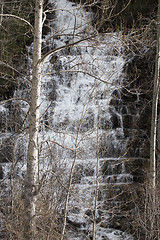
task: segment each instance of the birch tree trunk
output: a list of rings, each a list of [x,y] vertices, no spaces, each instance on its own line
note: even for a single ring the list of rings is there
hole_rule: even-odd
[[[158,103],[159,93],[160,83],[159,79],[160,77],[160,46],[160,0],[158,2],[157,21],[157,50],[156,57],[155,68],[154,87],[153,92],[152,111],[151,130],[151,134],[150,153],[150,170],[151,184],[153,189],[155,189],[156,185],[156,171],[157,161],[156,157],[157,141],[157,131],[158,125],[157,127],[158,121]],[[158,135],[160,134],[159,132]]]
[[[160,114],[159,112],[158,119],[157,134],[157,183],[160,183]],[[157,29],[157,42],[158,40],[157,44],[158,54],[157,53],[158,57],[157,64],[159,65],[158,68],[157,72],[158,71],[157,75],[158,74],[160,74],[159,72],[160,70],[160,0],[159,0],[158,7],[158,12],[157,16],[158,20]],[[159,75],[157,76],[160,77]],[[160,83],[159,84],[160,86]]]
[[[150,220],[150,229],[149,233],[150,235],[150,239],[160,239],[155,237],[159,235],[159,216],[157,213],[158,200],[157,197],[157,186],[158,171],[157,169],[159,157],[158,156],[158,152],[160,136],[160,131],[158,121],[158,102],[159,98],[160,82],[160,34],[160,0],[158,0],[157,21],[157,49],[155,65],[155,66],[154,86],[153,90],[152,111],[151,128],[151,132],[150,153],[150,180],[149,184],[150,190],[149,188],[151,198],[150,199],[149,205],[150,209],[150,216],[148,216]]]
[[[4,2],[5,1],[1,0],[1,4],[0,2],[1,8],[1,13],[2,15],[3,14]],[[0,18],[0,26],[2,24],[3,16],[1,15]]]
[[[35,7],[35,13],[34,34],[33,57],[32,76],[31,97],[30,114],[29,137],[29,143],[27,157],[27,170],[25,184],[25,191],[24,195],[25,201],[24,200],[25,212],[25,225],[24,236],[27,240],[31,239],[35,239],[36,233],[36,207],[37,191],[38,185],[37,187],[38,165],[38,134],[39,130],[40,100],[40,95],[41,73],[41,62],[40,64],[41,57],[41,53],[42,31],[42,20],[43,4],[43,0],[36,0]]]

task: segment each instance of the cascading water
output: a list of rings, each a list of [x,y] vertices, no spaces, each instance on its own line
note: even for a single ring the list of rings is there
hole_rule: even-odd
[[[96,213],[96,236],[98,240],[103,239],[132,239],[132,237],[118,230],[111,228],[109,223],[115,208],[119,201],[111,193],[114,189],[118,197],[121,185],[129,185],[133,180],[132,174],[126,172],[125,164],[127,148],[127,140],[124,136],[123,122],[121,112],[116,110],[115,103],[123,83],[123,67],[125,62],[123,54],[123,45],[117,33],[109,33],[102,36],[100,34],[94,39],[86,39],[96,31],[91,24],[91,14],[87,13],[78,5],[65,0],[54,1],[50,0],[50,7],[53,11],[49,16],[48,23],[50,30],[43,40],[43,49],[44,53],[49,49],[58,48],[80,40],[83,36],[83,41],[75,45],[64,48],[50,57],[45,63],[42,72],[43,76],[41,88],[41,127],[39,135],[40,151],[40,163],[39,170],[41,174],[55,166],[64,167],[69,170],[74,162],[75,163],[72,184],[72,190],[73,194],[70,198],[67,218],[66,235],[69,240],[73,239],[78,240],[87,239],[92,236],[92,227],[94,210]],[[22,133],[17,133],[16,137],[17,141],[16,145],[15,158],[22,160],[15,163],[16,167],[23,170],[22,177],[25,171],[25,152],[27,148],[27,131]],[[19,79],[19,88],[15,91],[14,98],[29,98],[29,83],[28,79]],[[9,133],[2,133],[1,141],[12,134],[7,125],[8,113],[7,105],[0,109],[0,110],[5,119],[5,124],[4,128]],[[28,104],[20,100],[20,114],[22,119],[27,118]],[[95,193],[98,188],[97,209],[94,209]],[[8,171],[5,171],[5,175],[7,178]],[[23,125],[27,128],[27,122]],[[3,151],[4,159],[6,153]],[[6,165],[3,165],[4,170]],[[109,190],[113,187],[112,191]]]

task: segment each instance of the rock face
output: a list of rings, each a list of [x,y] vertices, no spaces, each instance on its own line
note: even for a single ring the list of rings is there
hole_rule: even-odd
[[[87,41],[72,48],[68,48],[52,56],[44,65],[41,89],[41,125],[39,135],[39,141],[41,146],[39,171],[43,173],[47,169],[67,169],[67,174],[73,166],[72,191],[69,203],[66,234],[68,239],[84,240],[92,237],[93,222],[96,224],[97,239],[133,239],[124,232],[134,233],[133,220],[136,216],[136,203],[140,202],[143,190],[142,186],[145,181],[145,174],[148,168],[151,103],[150,81],[153,77],[153,70],[148,57],[155,54],[148,53],[142,57],[135,57],[126,63],[125,53],[123,43],[118,35],[114,34],[108,37],[99,35],[97,42]],[[28,115],[28,106],[24,101],[18,104],[6,105],[1,109],[0,123],[1,127],[1,162],[24,163],[26,159]],[[50,8],[62,9],[48,16],[48,23],[50,28],[56,29],[54,40],[48,33],[49,45],[44,45],[44,53],[49,49],[59,47],[73,41],[72,37],[73,29],[75,36],[80,37],[90,27],[92,32],[94,30],[89,22],[89,13],[75,8],[76,4],[66,0],[50,1]],[[30,89],[28,79],[19,79],[19,86],[14,93],[16,97],[30,99],[29,93]],[[4,177],[1,167],[0,169],[0,178]],[[149,73],[145,71],[148,67]]]
[[[90,227],[93,223],[94,215],[94,200],[96,189],[98,188],[98,192],[96,216],[96,223],[100,228],[105,229],[111,228],[123,231],[134,232],[135,239],[137,239],[134,227],[134,221],[136,217],[136,204],[138,204],[140,208],[142,207],[143,191],[143,185],[146,179],[146,173],[149,168],[149,139],[151,106],[148,103],[150,96],[145,97],[145,93],[134,89],[127,85],[127,89],[122,87],[113,91],[109,106],[109,109],[111,116],[109,124],[105,118],[101,122],[100,127],[103,131],[99,144],[100,144],[100,148],[98,152],[100,158],[98,162],[99,166],[98,176],[96,176],[96,165],[98,163],[92,161],[93,166],[85,161],[76,164],[73,183],[78,193],[82,188],[81,200],[73,200],[72,205],[68,218],[68,224],[74,225],[74,223],[77,223],[76,228],[82,231],[84,236],[90,236]],[[114,130],[115,134],[108,135],[108,128]],[[82,209],[81,204],[86,199],[87,204]],[[96,177],[98,178],[98,186],[96,184]],[[108,232],[103,235],[108,237]],[[74,207],[76,204],[76,211],[74,211]],[[89,164],[90,168],[86,173]]]
[[[111,228],[132,233],[136,239],[142,239],[145,237],[139,232],[139,238],[134,227],[136,216],[136,212],[143,208],[144,186],[146,179],[147,172],[149,168],[149,153],[150,145],[149,140],[150,132],[151,110],[151,99],[152,95],[150,79],[153,79],[153,65],[149,64],[154,61],[154,51],[151,51],[141,58],[135,57],[132,61],[125,69],[127,73],[126,78],[121,87],[112,92],[108,110],[110,114],[110,119],[102,115],[103,117],[100,116],[100,128],[104,133],[100,136],[98,153],[100,158],[98,161],[99,170],[98,171],[98,176],[96,176],[96,163],[92,159],[92,164],[87,163],[87,160],[76,164],[73,183],[78,193],[82,190],[81,199],[71,200],[71,209],[69,213],[68,220],[69,225],[74,225],[75,221],[77,224],[77,232],[81,230],[84,236],[91,235],[91,227],[94,217],[94,205],[96,188],[98,188],[97,207],[95,220],[97,225],[97,229],[101,227],[101,232],[105,229]],[[135,72],[136,67],[138,74],[134,81],[132,77]],[[81,205],[86,197],[87,204],[82,209]],[[91,169],[85,173],[89,165]],[[98,187],[96,184],[96,177],[98,178]],[[150,70],[144,73],[144,68]],[[114,132],[109,134],[108,129]],[[105,232],[104,237],[109,235]],[[106,101],[105,98],[100,101]],[[76,210],[73,209],[76,204]]]

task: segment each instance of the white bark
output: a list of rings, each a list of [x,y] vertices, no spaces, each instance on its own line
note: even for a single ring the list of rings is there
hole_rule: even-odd
[[[27,169],[25,185],[25,207],[26,213],[25,220],[25,239],[34,239],[36,232],[36,203],[37,193],[36,188],[37,190],[38,162],[38,135],[39,129],[40,99],[40,95],[41,73],[41,64],[39,64],[41,57],[41,53],[42,31],[42,20],[43,4],[43,0],[36,0],[35,13],[34,37],[33,56],[32,78],[31,95],[30,115],[29,136],[29,143],[27,157]]]
[[[159,183],[160,181],[160,112],[158,118],[157,134],[157,183]],[[158,62],[159,66],[158,69],[158,73],[159,75],[160,73],[159,74],[160,68],[160,0],[159,0],[158,7],[158,15],[157,13],[158,18],[157,33],[158,37],[157,35],[157,39],[158,43],[157,41],[158,47],[157,47],[158,49]],[[159,86],[160,84],[160,79],[159,80]],[[158,74],[159,79],[160,77]]]
[[[158,104],[158,99],[160,84],[159,77],[160,79],[160,72],[159,74],[160,68],[160,0],[159,1],[158,5],[157,20],[157,50],[155,66],[155,70],[154,85],[153,94],[152,111],[151,130],[151,134],[150,153],[150,164],[151,182],[152,188],[155,189],[156,185],[156,169],[157,161],[156,157],[157,141],[157,130]]]
[[[158,143],[160,139],[160,130],[158,120],[158,102],[159,98],[160,82],[160,34],[160,0],[158,0],[157,22],[157,49],[155,65],[155,69],[154,84],[153,92],[152,111],[151,127],[150,158],[150,184],[149,182],[151,198],[150,201],[150,209],[152,209],[151,219],[150,224],[150,234],[153,236],[157,236],[158,232],[156,231],[157,225],[159,221],[158,216],[156,210],[155,212],[158,203],[157,198],[157,179],[159,174],[157,174],[159,170],[157,170],[157,166],[159,165],[158,160],[159,162],[158,152],[160,145],[160,143]]]
[[[3,0],[1,2],[1,13],[2,15],[3,14],[4,2]],[[0,26],[2,24],[3,16],[3,15],[0,16]]]
[[[97,127],[97,152],[96,156],[97,154],[96,170],[96,180],[95,184],[96,182],[95,195],[94,209],[93,222],[93,240],[94,240],[98,239],[96,237],[96,225],[97,225],[96,221],[97,211],[98,201],[99,185],[99,151],[100,147],[99,140],[100,139],[99,134],[99,122],[98,120]],[[100,115],[99,108],[98,110],[98,116]]]

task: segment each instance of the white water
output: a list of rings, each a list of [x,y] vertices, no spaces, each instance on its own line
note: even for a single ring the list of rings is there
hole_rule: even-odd
[[[117,135],[123,137],[123,125],[118,129],[104,129],[99,126],[102,118],[110,123],[111,116],[109,109],[109,105],[113,91],[121,86],[123,79],[123,67],[125,62],[123,54],[123,45],[117,33],[109,33],[103,36],[99,35],[93,40],[85,40],[75,46],[68,49],[64,49],[47,60],[44,65],[41,89],[41,129],[39,137],[39,143],[41,144],[40,167],[41,172],[51,169],[51,166],[59,165],[59,169],[65,167],[69,169],[73,161],[75,146],[78,150],[76,164],[89,164],[90,168],[94,170],[93,176],[82,176],[80,183],[75,184],[74,189],[76,194],[79,193],[78,199],[73,197],[70,200],[70,206],[78,206],[81,210],[79,214],[69,213],[68,219],[73,221],[87,224],[87,219],[85,215],[86,210],[93,208],[95,186],[96,158],[99,147],[101,136],[110,140],[115,148],[122,147],[116,137]],[[91,19],[91,14],[87,13],[81,7],[66,0],[50,0],[53,9],[55,8],[56,19],[50,21],[51,32],[44,38],[44,46],[49,45],[50,48],[57,48],[66,44],[75,42],[92,34],[95,30],[90,23]],[[103,228],[97,225],[97,240],[100,240],[106,237],[110,240],[132,239],[132,237],[118,230]],[[116,184],[121,184],[132,181],[132,175],[126,174],[124,168],[120,175],[116,175]],[[20,135],[17,144],[18,150],[23,145],[27,148],[27,133]],[[87,239],[80,233],[74,233],[73,231],[68,233],[68,239],[81,240]],[[29,93],[24,88],[21,92],[18,88],[15,93],[15,97],[26,97]],[[26,114],[28,107],[24,102],[21,105],[22,116]],[[110,183],[114,177],[114,173],[107,177],[106,182]],[[90,222],[85,229],[92,231]],[[54,156],[48,151],[49,147]],[[20,79],[20,86],[21,84],[24,79]],[[108,215],[104,216],[107,222]],[[23,172],[26,168],[23,164]],[[21,168],[20,163],[16,166]],[[104,184],[99,178],[102,186]],[[6,110],[1,108],[1,112]],[[81,227],[82,232],[85,230]],[[25,153],[23,157],[25,160]]]

